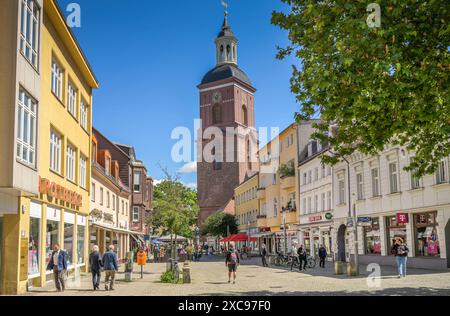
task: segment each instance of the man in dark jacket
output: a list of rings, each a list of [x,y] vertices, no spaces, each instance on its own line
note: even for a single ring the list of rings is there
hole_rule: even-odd
[[[50,258],[49,257],[49,262],[47,266],[47,270],[53,270],[54,279],[56,288],[58,292],[62,292],[65,290],[67,275],[67,252],[61,249],[59,244],[55,244],[53,247],[53,251]]]
[[[102,262],[102,258],[100,253],[99,252],[99,247],[96,245],[94,245],[89,257],[89,262],[92,275],[92,280],[94,291],[99,289],[101,278],[101,270],[103,265]]]
[[[306,270],[307,260],[307,253],[302,244],[298,249],[297,251],[299,262],[299,270]]]
[[[261,253],[261,255],[263,267],[268,267],[267,260],[266,261],[267,252],[266,245],[264,244],[262,244]]]
[[[321,268],[325,268],[325,261],[327,256],[327,252],[325,247],[322,245],[321,245],[318,250],[319,260],[319,265]]]
[[[110,245],[109,248],[108,252],[104,253],[102,261],[103,261],[103,266],[105,273],[105,289],[106,291],[110,290],[114,290],[115,273],[118,271],[118,262],[117,255],[114,251],[114,245]]]

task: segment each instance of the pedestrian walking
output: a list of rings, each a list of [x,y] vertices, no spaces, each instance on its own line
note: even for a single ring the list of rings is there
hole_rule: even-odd
[[[407,255],[408,257],[409,250],[406,244],[402,238],[398,237],[399,238],[395,238],[394,243],[391,250],[391,253],[395,256],[398,270],[398,278],[405,277],[406,277],[407,259]]]
[[[58,292],[63,292],[65,291],[67,276],[67,252],[61,249],[59,244],[55,244],[53,247],[53,251],[49,259],[49,262],[47,266],[47,270],[53,270],[55,286]]]
[[[92,282],[94,291],[100,289],[101,275],[101,270],[103,266],[101,254],[99,252],[99,248],[96,244],[92,247],[92,251],[89,256],[89,263],[92,276]]]
[[[291,272],[293,269],[293,267],[295,263],[299,260],[298,257],[297,253],[298,249],[297,248],[297,244],[295,243],[293,243],[291,249],[290,255],[292,256],[291,267]]]
[[[226,256],[225,264],[228,268],[228,279],[229,277],[228,283],[231,283],[231,277],[233,274],[233,284],[235,284],[236,280],[236,278],[237,268],[240,263],[239,255],[237,251],[238,250],[235,250],[233,245],[230,245],[230,247],[229,251]]]
[[[108,250],[103,256],[103,266],[105,273],[105,289],[106,291],[110,290],[114,290],[115,274],[118,270],[118,264],[117,255],[114,251],[114,245],[110,245]]]
[[[299,262],[299,270],[306,270],[307,260],[307,253],[303,245],[300,245],[300,246],[297,251],[298,258]]]
[[[327,256],[327,252],[325,247],[322,245],[321,244],[318,250],[319,261],[319,265],[321,268],[325,268],[325,261]]]
[[[158,263],[159,258],[160,250],[158,245],[155,245],[153,250],[154,262],[154,263]]]
[[[267,256],[267,252],[266,245],[263,243],[261,247],[261,253],[262,263],[263,267],[268,267],[267,260],[266,261],[267,257],[266,259]]]

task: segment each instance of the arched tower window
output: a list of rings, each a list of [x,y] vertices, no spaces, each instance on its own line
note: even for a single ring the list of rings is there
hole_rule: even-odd
[[[225,59],[224,52],[224,48],[222,44],[220,47],[220,60],[222,63]]]
[[[244,104],[242,107],[242,124],[246,126],[248,125],[248,113],[247,108]]]
[[[237,46],[233,45],[233,61],[236,62],[236,47]]]
[[[227,60],[228,62],[232,61],[231,53],[231,49],[230,45],[227,45]]]
[[[213,106],[212,116],[213,114],[213,124],[217,124],[222,122],[222,110],[218,103]]]

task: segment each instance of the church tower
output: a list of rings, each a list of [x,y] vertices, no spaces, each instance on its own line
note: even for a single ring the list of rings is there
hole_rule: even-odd
[[[232,31],[228,19],[228,15],[226,11],[222,27],[215,41],[216,47],[216,66],[205,75],[198,87],[200,95],[200,116],[202,123],[197,146],[198,150],[197,175],[198,179],[198,196],[200,211],[198,224],[202,225],[207,217],[219,211],[234,212],[234,189],[248,177],[258,171],[258,165],[256,157],[257,147],[257,136],[255,128],[254,101],[254,95],[256,91],[247,75],[238,65],[238,40]],[[211,146],[217,141],[217,137],[221,138],[223,147]],[[214,160],[204,158],[209,152],[214,156]],[[210,131],[217,131],[220,130],[221,134],[212,136]],[[238,132],[234,135],[227,133],[231,128]]]

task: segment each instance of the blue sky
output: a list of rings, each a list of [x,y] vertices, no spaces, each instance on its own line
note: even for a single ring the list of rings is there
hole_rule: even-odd
[[[113,141],[134,145],[139,159],[144,161],[151,176],[157,180],[164,177],[158,165],[166,166],[172,173],[177,171],[184,165],[174,163],[171,158],[171,150],[176,141],[171,139],[171,131],[178,126],[188,127],[193,135],[194,119],[199,118],[199,100],[197,86],[206,72],[215,66],[215,47],[214,42],[223,21],[223,10],[220,0],[169,1],[143,0],[113,1],[109,0],[58,0],[64,12],[68,3],[77,2],[81,8],[81,27],[73,29],[100,83],[100,88],[94,93],[93,116],[93,125]],[[255,97],[256,125],[261,126],[285,128],[292,122],[297,105],[289,87],[289,81],[292,71],[291,65],[295,60],[280,61],[275,58],[277,45],[284,46],[288,44],[287,33],[270,24],[272,10],[288,10],[280,0],[229,0],[229,20],[233,30],[239,40],[238,52],[239,66],[247,73],[258,90]],[[196,173],[182,173],[182,182],[192,185],[196,183]]]

